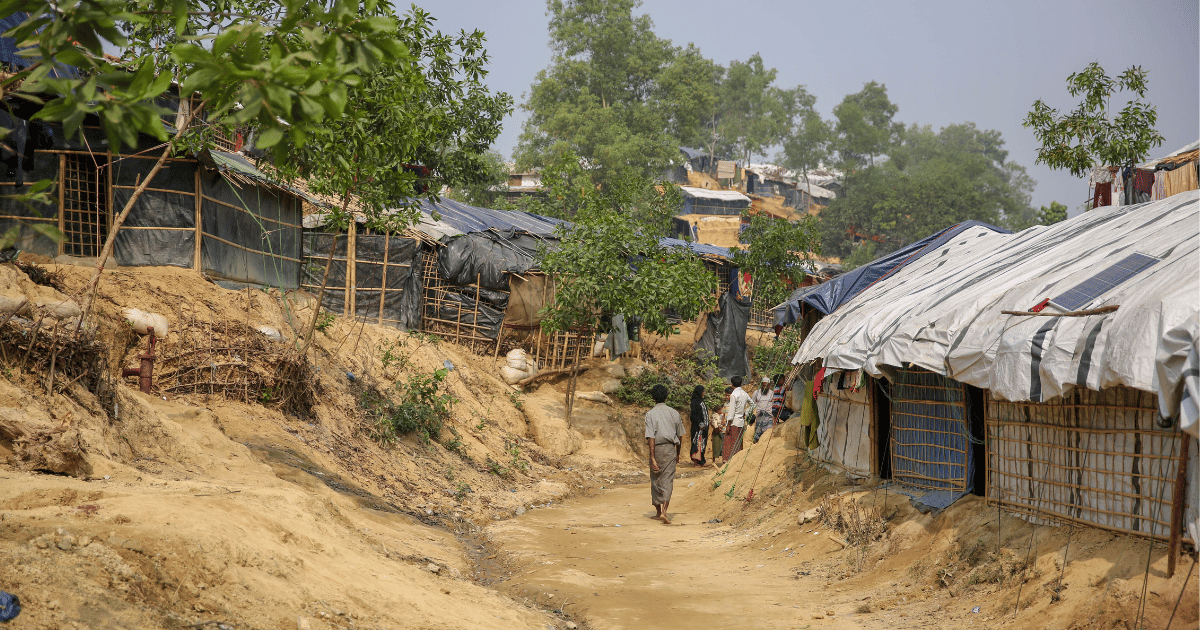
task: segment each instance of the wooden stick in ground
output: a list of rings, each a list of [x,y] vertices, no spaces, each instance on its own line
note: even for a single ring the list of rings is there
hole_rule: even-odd
[[[56,320],[51,335],[50,360],[48,374],[48,379],[46,387],[48,393],[53,394],[53,388],[55,365],[58,351],[57,336],[58,331],[61,324],[61,320]]]
[[[77,334],[87,316],[94,301],[95,295],[106,261],[112,254],[118,232],[134,206],[166,161],[171,152],[171,147],[169,143],[163,150],[145,179],[141,181],[132,193],[121,212],[114,220],[103,247],[98,258],[91,278],[83,289],[84,295],[84,301],[81,307],[81,314],[72,335]],[[184,123],[178,129],[173,141],[178,141],[189,127],[197,112],[203,108],[204,102],[199,107],[192,109]]]
[[[1181,451],[1172,499],[1171,526],[1168,553],[1168,566],[1167,575],[1168,579],[1173,577],[1179,552],[1180,541],[1183,524],[1184,499],[1186,494],[1187,472],[1190,450],[1190,434],[1182,431],[1181,440]]]
[[[324,295],[326,290],[331,266],[334,256],[336,245],[337,234],[333,233],[329,252],[327,257],[321,286],[318,293],[313,315],[306,331],[304,341],[300,349],[300,354],[305,355],[308,348],[311,344],[316,325],[320,314]],[[341,212],[345,215],[347,210],[352,190],[348,189],[344,194]],[[355,217],[351,217],[351,221],[355,221]]]

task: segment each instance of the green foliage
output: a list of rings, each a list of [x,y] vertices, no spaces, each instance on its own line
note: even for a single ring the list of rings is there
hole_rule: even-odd
[[[386,445],[395,442],[400,436],[415,433],[425,442],[438,438],[445,423],[450,417],[452,405],[457,401],[452,395],[438,391],[449,371],[439,369],[430,374],[414,374],[405,381],[397,381],[393,388],[395,399],[374,390],[369,390],[362,395],[362,405],[368,418],[373,424],[375,439]]]
[[[478,207],[497,208],[501,197],[508,187],[508,170],[501,155],[495,151],[489,150],[481,155],[481,169],[472,176],[463,178],[451,191],[447,196],[457,201]]]
[[[509,456],[508,471],[515,472],[524,473],[528,471],[530,467],[529,462],[521,457],[521,453],[519,443],[515,442],[506,442],[505,452]]]
[[[865,84],[860,92],[848,95],[833,110],[836,120],[834,144],[838,152],[841,165],[844,169],[851,170],[875,164],[875,156],[889,155],[893,147],[899,142],[904,130],[903,124],[892,120],[899,108],[888,99],[886,85],[872,81]]]
[[[1038,99],[1022,124],[1031,129],[1041,145],[1035,163],[1044,164],[1053,169],[1065,169],[1080,178],[1097,165],[1130,166],[1145,159],[1150,149],[1162,145],[1163,137],[1154,127],[1157,119],[1156,107],[1144,101],[1147,84],[1147,73],[1138,66],[1133,66],[1114,78],[1110,78],[1098,63],[1092,62],[1082,72],[1073,73],[1067,78],[1068,92],[1072,97],[1083,96],[1079,106],[1069,114],[1061,114]],[[1120,111],[1115,112],[1111,102],[1114,95],[1122,91],[1129,91],[1133,96]]]
[[[862,236],[882,237],[881,251],[890,251],[962,221],[977,220],[1021,230],[1037,218],[1029,203],[1029,196],[1034,183],[1022,167],[1008,161],[999,131],[978,129],[972,122],[945,127],[936,133],[928,126],[914,126],[905,131],[903,143],[889,149],[889,160],[847,174],[844,191],[822,214],[822,245],[826,252],[845,257],[852,252],[854,241],[849,232],[851,228]]]
[[[476,184],[496,177],[498,156],[488,155],[487,148],[499,133],[503,117],[511,111],[512,98],[503,93],[491,94],[483,83],[488,60],[481,31],[449,36],[433,29],[434,17],[415,6],[401,18],[394,18],[397,41],[402,43],[407,53],[375,65],[350,87],[343,114],[309,135],[305,144],[291,146],[287,162],[279,162],[280,172],[286,179],[303,177],[310,190],[346,201],[351,194],[366,208],[368,226],[377,231],[396,231],[416,220],[416,210],[403,202],[428,188],[436,192],[444,184]],[[326,221],[339,229],[348,222],[340,208],[332,212]],[[405,169],[414,163],[430,169],[427,177]]]
[[[678,51],[670,42],[655,36],[650,16],[633,16],[633,10],[641,4],[636,0],[547,0],[550,46],[553,53],[551,65],[537,74],[524,107],[530,114],[515,154],[520,168],[546,165],[554,154],[568,151],[586,157],[592,167],[588,173],[598,182],[631,175],[654,176],[666,169],[678,155],[678,141],[668,133],[672,107],[683,99],[663,89],[678,84],[682,95],[689,93],[679,82],[659,84],[659,78],[673,62]]]
[[[751,273],[754,280],[754,299],[757,306],[768,308],[784,301],[793,290],[805,279],[810,263],[810,254],[820,254],[820,249],[815,218],[808,217],[792,222],[761,214],[753,217],[739,238],[749,245],[744,249],[731,249],[732,265],[742,271]]]
[[[830,143],[833,132],[828,122],[824,121],[814,109],[816,97],[805,94],[805,98],[798,99],[798,111],[790,133],[783,141],[783,153],[780,157],[782,164],[786,167],[799,170],[806,178],[809,171],[822,165],[829,157]]]
[[[724,390],[729,384],[717,375],[715,357],[694,352],[680,354],[657,364],[657,369],[648,369],[637,376],[627,376],[621,379],[621,387],[613,394],[616,399],[627,404],[648,408],[655,405],[649,393],[655,385],[662,384],[668,388],[667,405],[686,414],[690,409],[691,394],[696,385],[705,386],[705,403],[714,413],[724,401]]]
[[[879,257],[876,254],[876,245],[875,241],[866,240],[854,245],[850,255],[843,259],[842,264],[843,271],[847,272],[869,263]]]
[[[800,326],[786,326],[779,336],[772,339],[770,344],[761,344],[754,349],[752,360],[754,374],[770,376],[773,380],[777,374],[787,372],[792,368],[790,364],[798,349],[802,340]]]
[[[336,322],[336,317],[332,312],[326,311],[322,311],[318,316],[315,326],[318,331],[324,332],[332,326]]]
[[[660,245],[659,236],[666,230],[674,210],[680,206],[678,187],[667,183],[656,186],[651,179],[634,175],[617,177],[599,187],[589,182],[576,158],[570,156],[561,162],[562,170],[543,174],[551,193],[549,201],[532,206],[552,216],[570,217],[575,224],[559,228],[560,243],[556,249],[544,248],[537,254],[541,269],[557,277],[555,301],[543,310],[543,326],[550,330],[596,330],[601,316],[615,314],[640,318],[644,329],[667,337],[675,330],[665,311],[671,308],[681,319],[692,319],[711,306],[716,279],[707,272],[702,262],[686,248]]]
[[[773,68],[766,68],[760,55],[756,53],[746,61],[732,61],[718,82],[716,112],[712,125],[713,145],[734,156],[738,156],[748,161],[751,154],[761,154],[769,147],[778,145],[790,134],[793,116],[803,107],[811,108],[815,100],[803,87],[785,89],[773,85],[778,72]]]
[[[509,394],[509,399],[512,405],[518,410],[523,410],[523,400],[519,392],[515,391],[511,391]]]
[[[1040,207],[1038,223],[1042,225],[1049,225],[1066,220],[1068,217],[1068,207],[1055,201],[1052,201],[1049,207],[1045,206]]]
[[[467,456],[461,434],[453,426],[449,426],[450,438],[442,442],[443,447],[449,451],[463,457]],[[451,470],[448,474],[448,480],[452,480],[453,474]]]

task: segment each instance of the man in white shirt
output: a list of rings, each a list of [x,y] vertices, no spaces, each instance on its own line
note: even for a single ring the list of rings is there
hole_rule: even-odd
[[[772,380],[765,375],[761,382],[761,387],[750,397],[754,407],[755,423],[755,430],[753,442],[757,443],[763,432],[773,427],[772,407],[774,399],[774,393],[772,389]]]
[[[743,380],[740,376],[731,377],[731,383],[734,388],[730,396],[728,407],[729,411],[729,429],[724,441],[723,450],[724,459],[727,462],[741,449],[742,435],[745,425],[745,418],[751,410],[753,405],[750,396],[741,387]]]

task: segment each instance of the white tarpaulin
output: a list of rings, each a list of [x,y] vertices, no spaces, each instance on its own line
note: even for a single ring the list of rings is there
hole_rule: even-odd
[[[1200,291],[1200,193],[1192,191],[1159,201],[1132,206],[1101,208],[1051,226],[1037,226],[1015,234],[1000,234],[981,228],[967,229],[938,252],[929,253],[884,279],[818,322],[793,359],[796,364],[823,358],[827,369],[862,370],[879,377],[888,367],[913,364],[984,389],[1003,400],[1043,401],[1078,385],[1097,390],[1121,384],[1147,391],[1154,391],[1155,350],[1164,333],[1197,314]],[[1028,311],[1043,300],[1055,298],[1136,251],[1159,259],[1156,263],[1083,305],[1080,310],[1117,305],[1117,311],[1082,317],[1007,316],[1000,311]]]
[[[819,443],[813,454],[817,460],[831,464],[842,471],[858,477],[869,477],[872,473],[871,450],[871,410],[866,386],[858,391],[836,388],[837,374],[829,374],[824,380],[817,400],[819,423],[817,431]]]

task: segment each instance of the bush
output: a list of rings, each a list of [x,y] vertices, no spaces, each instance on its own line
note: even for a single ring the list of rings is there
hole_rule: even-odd
[[[431,374],[414,374],[406,381],[397,381],[394,387],[400,402],[393,401],[390,397],[375,390],[369,390],[363,394],[362,404],[374,426],[375,438],[382,443],[389,444],[395,441],[399,436],[415,433],[425,442],[438,438],[456,400],[451,394],[439,393],[439,386],[449,373],[446,369],[439,369]]]
[[[715,357],[707,356],[691,351],[659,363],[657,370],[648,369],[638,376],[627,376],[621,380],[621,387],[613,394],[617,399],[625,403],[648,408],[655,404],[650,396],[650,389],[657,384],[666,385],[669,392],[666,404],[685,413],[689,410],[692,391],[696,385],[705,385],[705,403],[713,413],[723,404],[725,388],[729,382],[717,376]]]

